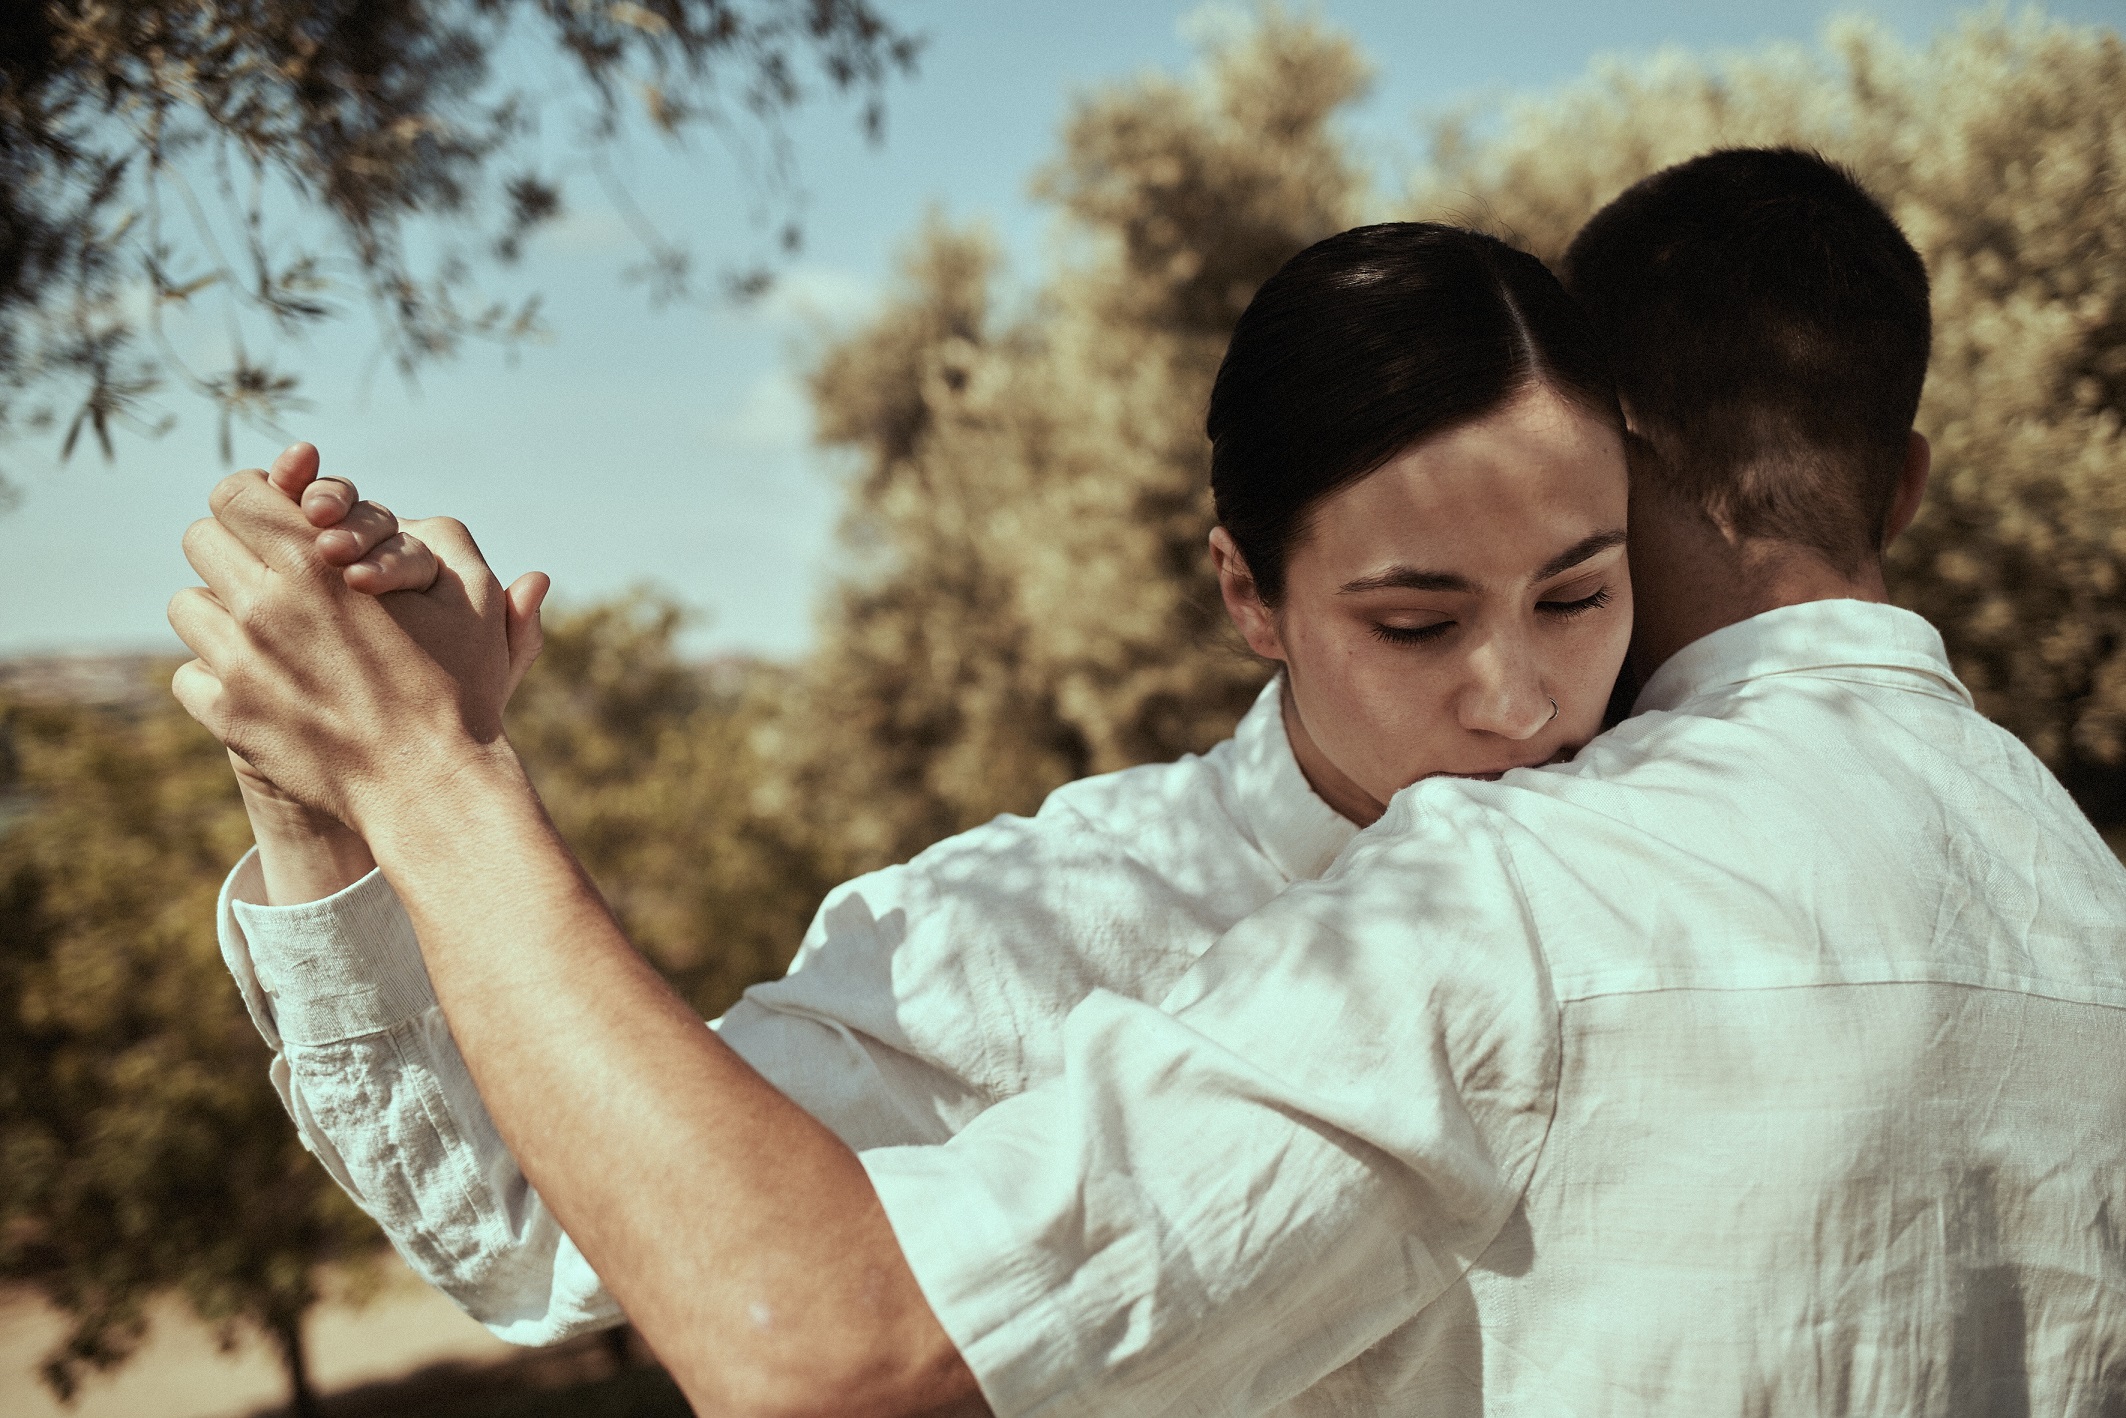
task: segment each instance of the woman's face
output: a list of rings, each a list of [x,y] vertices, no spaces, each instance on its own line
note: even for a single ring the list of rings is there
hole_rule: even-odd
[[[1606,423],[1540,387],[1490,415],[1413,446],[1367,477],[1320,502],[1288,560],[1284,599],[1274,611],[1262,603],[1230,538],[1220,528],[1211,539],[1228,610],[1255,652],[1286,664],[1286,728],[1307,778],[1333,807],[1360,824],[1373,821],[1399,789],[1436,774],[1486,777],[1568,756],[1597,732],[1631,632],[1632,601],[1625,556],[1626,466],[1621,437]]]

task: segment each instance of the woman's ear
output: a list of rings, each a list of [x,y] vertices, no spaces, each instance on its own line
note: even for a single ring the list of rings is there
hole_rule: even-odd
[[[1229,533],[1221,525],[1210,532],[1209,546],[1224,605],[1230,618],[1252,651],[1265,658],[1282,662],[1286,657],[1272,612],[1262,599],[1244,558]]]

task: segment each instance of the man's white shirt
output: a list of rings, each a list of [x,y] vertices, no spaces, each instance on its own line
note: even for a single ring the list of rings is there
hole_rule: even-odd
[[[1288,746],[1273,680],[1229,738],[1205,754],[1082,780],[1055,791],[1034,818],[1007,816],[944,841],[908,863],[856,878],[827,896],[784,979],[751,989],[714,1027],[763,1075],[856,1148],[943,1141],[985,1108],[1058,1073],[1068,1011],[1096,989],[1155,1000],[1230,926],[1296,880],[1317,876],[1357,831],[1311,791]],[[309,905],[266,908],[255,853],[239,863],[224,888],[219,916],[222,951],[272,1052],[272,1076],[307,1145],[385,1230],[414,1270],[507,1340],[542,1344],[618,1320],[618,1307],[519,1171],[479,1098],[433,994],[409,920],[392,889],[375,871],[337,895]]]
[[[1645,688],[1638,715],[1566,764],[1485,782],[1431,779],[1403,792],[1317,882],[1296,884],[1225,933],[1166,993],[1093,983],[1007,1097],[928,1104],[947,1144],[871,1146],[861,1154],[919,1283],[999,1413],[2100,1413],[2126,1401],[2126,872],[2034,757],[1975,713],[1926,623],[1887,605],[1821,601],[1757,616],[1686,647]]]

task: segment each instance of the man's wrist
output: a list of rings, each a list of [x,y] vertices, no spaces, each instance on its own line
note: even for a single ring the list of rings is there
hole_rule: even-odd
[[[374,784],[350,796],[350,817],[388,875],[466,842],[473,828],[523,810],[543,815],[525,770],[508,741],[500,736],[487,743],[465,741],[418,770],[410,765],[390,784]]]

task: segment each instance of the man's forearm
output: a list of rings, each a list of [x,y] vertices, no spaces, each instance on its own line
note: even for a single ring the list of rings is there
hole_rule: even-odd
[[[624,939],[598,894],[556,835],[506,744],[465,761],[448,781],[364,818],[363,827],[414,922],[441,1005],[497,1126],[534,1185],[702,1412],[920,1413],[979,1403],[970,1375],[922,1299],[864,1171],[848,1147],[763,1080],[718,1039]]]

